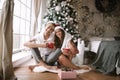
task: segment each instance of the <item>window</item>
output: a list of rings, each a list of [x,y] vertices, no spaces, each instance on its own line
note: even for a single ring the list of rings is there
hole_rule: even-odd
[[[34,14],[33,16],[32,12],[33,14],[32,9],[33,11],[32,5],[32,1],[34,0],[14,0],[14,9],[13,24],[13,49],[15,50],[22,49],[24,48],[23,43],[30,39],[31,36],[33,36],[32,33],[34,32],[31,32],[33,28],[32,29],[34,22],[33,24],[34,20],[33,22],[34,18]],[[47,0],[41,0],[42,2],[40,3],[42,3],[41,7],[40,11],[41,9],[38,19],[38,26],[39,28],[37,29],[41,29],[41,27],[43,23],[42,19],[44,15],[44,12],[45,14],[47,8],[45,4],[46,4]],[[0,0],[0,13],[1,15],[1,11],[3,3],[5,0]]]
[[[31,22],[31,17],[32,5],[31,7],[32,3],[31,5],[31,0],[14,0],[14,5],[15,3],[14,7],[14,11],[13,24],[13,48],[14,50],[18,49],[16,50],[24,48],[23,43],[30,38],[31,34],[30,36]]]
[[[1,11],[4,0],[0,0],[0,13],[1,15]]]

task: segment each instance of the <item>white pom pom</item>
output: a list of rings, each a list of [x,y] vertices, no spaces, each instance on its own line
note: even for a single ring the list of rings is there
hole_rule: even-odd
[[[56,6],[55,9],[56,11],[60,11],[61,9],[61,7],[60,6]]]

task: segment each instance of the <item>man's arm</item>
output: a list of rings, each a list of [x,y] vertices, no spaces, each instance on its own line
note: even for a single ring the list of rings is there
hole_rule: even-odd
[[[45,48],[47,47],[46,43],[39,44],[35,43],[36,39],[32,39],[27,42],[23,44],[25,45],[24,46],[31,48],[36,48],[40,47]]]

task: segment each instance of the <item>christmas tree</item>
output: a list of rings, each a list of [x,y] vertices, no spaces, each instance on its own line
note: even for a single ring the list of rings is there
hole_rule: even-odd
[[[78,32],[79,32],[78,29],[78,23],[76,18],[77,14],[75,10],[74,10],[72,5],[70,5],[71,0],[49,0],[49,4],[48,11],[44,18],[46,21],[54,21],[54,22],[59,24],[61,26],[69,33],[73,36],[74,41],[78,41],[77,40],[80,36]]]

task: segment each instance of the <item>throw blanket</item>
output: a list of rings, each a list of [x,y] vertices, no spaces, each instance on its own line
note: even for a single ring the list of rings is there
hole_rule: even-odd
[[[92,65],[96,67],[96,69],[97,69],[101,72],[105,73],[106,74],[110,73],[114,71],[116,67],[116,63],[117,63],[117,67],[120,67],[120,41],[102,41],[100,45],[98,50],[96,59],[94,63]]]

